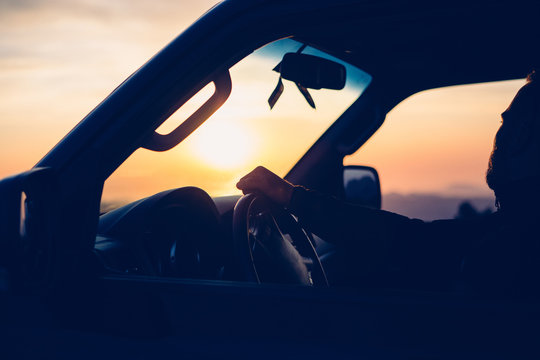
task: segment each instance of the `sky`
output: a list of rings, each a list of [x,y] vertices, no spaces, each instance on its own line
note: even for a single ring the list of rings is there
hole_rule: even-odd
[[[151,1],[133,0],[0,0],[0,178],[30,168],[90,111],[121,82],[217,2],[213,0],[182,1],[174,0],[155,0]]]
[[[216,1],[156,0],[151,1],[133,0],[0,0],[0,178],[29,169],[74,126],[121,82],[217,2]],[[374,165],[380,172],[383,193],[435,193],[450,196],[490,195],[483,179],[494,134],[500,124],[500,115],[524,81],[520,80],[483,85],[462,86],[420,93],[406,100],[390,113],[385,124],[362,149],[344,161],[348,164]],[[202,169],[212,167],[218,173],[239,165],[234,162],[217,164],[206,151],[205,144],[198,143],[200,151],[194,153],[194,164]],[[129,189],[134,197],[144,194],[142,182],[130,187],[118,180],[115,187]],[[235,131],[248,139],[247,125],[242,128],[228,127],[226,131]],[[251,154],[251,162],[243,164],[242,171],[257,163],[257,155]],[[276,165],[280,160],[279,143],[274,155]],[[187,177],[195,185],[205,179]],[[260,132],[267,128],[254,126],[249,131]],[[163,182],[162,186],[174,186],[174,179]],[[257,144],[247,142],[243,145],[257,149]],[[233,190],[234,180],[228,179],[227,183]],[[215,188],[219,194],[227,190]],[[169,169],[172,161],[162,168]]]
[[[493,196],[492,192],[485,183],[485,174],[493,143],[493,138],[501,123],[500,115],[508,106],[518,90],[525,83],[524,79],[509,81],[459,86],[428,90],[414,95],[405,100],[391,111],[379,131],[362,147],[353,155],[345,159],[345,164],[360,164],[374,166],[379,171],[383,193],[435,193],[446,196]]]
[[[168,152],[160,153],[140,149],[121,165],[105,184],[103,198],[109,201],[123,203],[170,188],[195,185],[202,188],[214,196],[227,195],[238,192],[235,186],[238,179],[259,165],[265,166],[283,177],[299,159],[333,122],[342,113],[356,100],[369,81],[348,81],[344,89],[339,91],[325,89],[309,91],[316,105],[316,109],[311,108],[293,83],[283,79],[284,92],[271,110],[268,104],[268,98],[278,83],[279,75],[272,69],[282,60],[284,53],[297,50],[302,45],[291,39],[281,39],[254,52],[230,68],[232,91],[226,102],[188,138]],[[165,134],[171,131],[204,102],[213,93],[214,85],[209,85],[175,113],[157,129],[158,133]],[[352,70],[347,76],[357,78]],[[304,52],[309,53],[312,49],[308,46]]]

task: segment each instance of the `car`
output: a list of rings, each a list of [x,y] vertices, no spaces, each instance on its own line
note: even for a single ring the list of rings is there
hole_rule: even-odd
[[[540,63],[538,16],[540,3],[527,1],[459,1],[449,2],[348,0],[327,1],[227,0],[215,6],[115,89],[31,169],[0,181],[1,347],[7,358],[142,358],[168,356],[203,358],[269,358],[282,357],[403,359],[474,358],[536,358],[539,354],[537,347],[540,308],[537,303],[467,297],[458,293],[411,289],[371,288],[349,283],[345,275],[351,265],[338,262],[333,246],[302,228],[295,217],[260,196],[227,194],[234,184],[224,170],[211,173],[193,158],[192,149],[226,139],[211,150],[222,155],[220,162],[248,154],[253,146],[266,146],[269,160],[279,154],[279,167],[288,181],[380,209],[381,195],[378,172],[368,166],[343,166],[344,157],[363,147],[382,125],[387,114],[406,98],[421,91],[448,86],[520,79]],[[111,209],[105,196],[108,186],[123,187],[113,179],[130,163],[140,169],[139,155],[158,170],[171,173],[178,184],[170,187],[161,175],[151,176],[154,183],[165,188]],[[255,118],[270,141],[246,141],[233,155],[228,151],[241,141],[253,139],[245,130]],[[190,183],[191,172],[203,173],[218,189],[213,197],[197,183]],[[214,128],[218,135],[197,146],[197,135]],[[171,156],[182,161],[159,163],[157,157]],[[239,129],[236,139],[222,129]],[[190,104],[192,113],[177,115]],[[176,115],[181,120],[166,125]]]

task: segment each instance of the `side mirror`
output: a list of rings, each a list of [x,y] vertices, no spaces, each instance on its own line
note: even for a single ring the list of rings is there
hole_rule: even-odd
[[[373,167],[359,166],[344,166],[343,175],[345,200],[351,203],[367,206],[373,208],[380,209],[382,200],[379,177],[377,172]]]
[[[281,62],[279,71],[284,79],[289,80],[301,85],[306,88],[317,89],[329,89],[340,90],[344,88],[346,80],[346,70],[345,66],[339,63],[317,56],[299,53],[286,53]]]

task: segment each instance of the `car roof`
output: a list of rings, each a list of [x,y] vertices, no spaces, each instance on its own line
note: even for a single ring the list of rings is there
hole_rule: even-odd
[[[296,37],[306,42],[314,44],[344,59],[371,74],[386,92],[387,104],[390,108],[407,96],[423,90],[445,86],[523,78],[533,69],[540,65],[540,28],[537,23],[540,12],[540,1],[458,1],[353,1],[333,3],[335,7],[341,6],[342,17],[328,16],[329,20],[299,28]]]

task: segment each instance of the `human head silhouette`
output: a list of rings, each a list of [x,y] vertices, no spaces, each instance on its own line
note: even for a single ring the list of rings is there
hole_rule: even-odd
[[[486,177],[488,186],[495,192],[497,199],[501,202],[501,194],[508,194],[516,184],[534,184],[536,179],[540,179],[540,83],[539,74],[534,71],[527,77],[527,83],[520,89],[507,109],[502,114],[502,123],[495,137],[493,148],[489,161]]]

